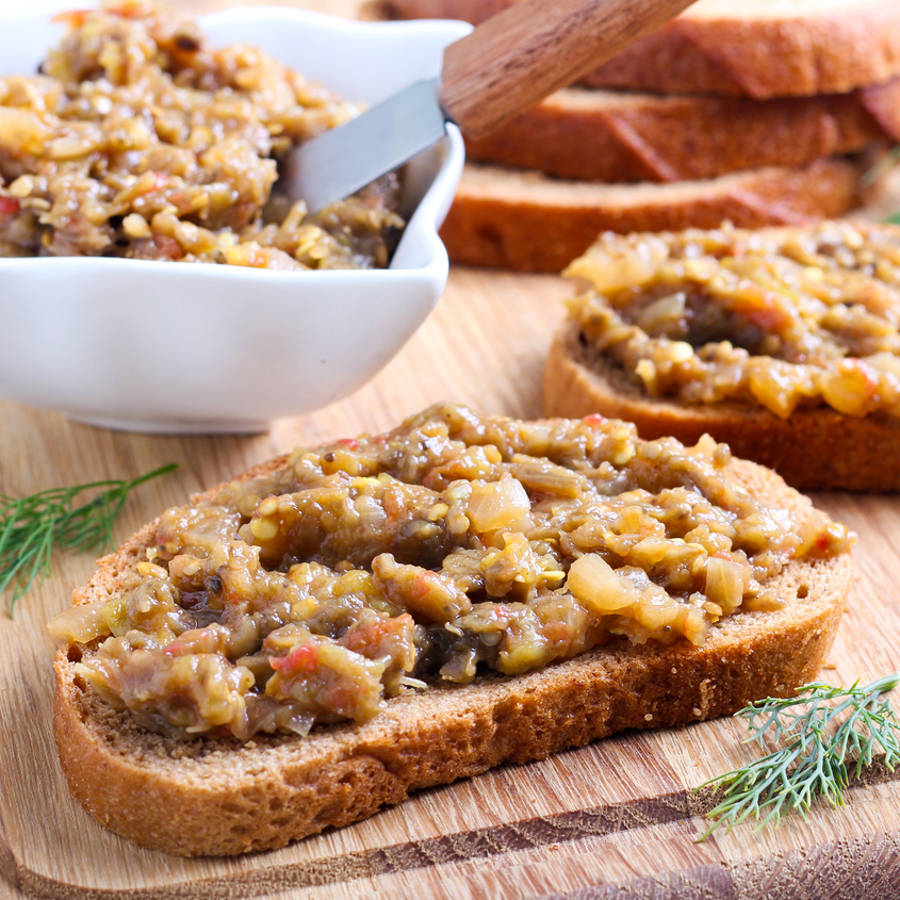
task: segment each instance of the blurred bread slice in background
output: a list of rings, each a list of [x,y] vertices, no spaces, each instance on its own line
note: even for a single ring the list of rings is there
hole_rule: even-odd
[[[508,268],[520,271],[557,272],[586,250],[602,230],[615,232],[678,230],[689,227],[713,228],[726,220],[747,228],[771,224],[797,224],[843,215],[858,202],[859,165],[841,158],[818,160],[804,167],[772,167],[729,174],[714,179],[660,183],[614,184],[553,179],[538,172],[472,164],[466,165],[453,205],[440,232],[452,260],[466,264]]]
[[[751,5],[724,0],[700,0],[679,17],[599,68],[577,87],[563,90],[485,139],[467,143],[468,158],[484,165],[468,165],[442,235],[454,262],[531,271],[557,271],[585,250],[601,230],[621,232],[715,227],[727,219],[742,227],[800,223],[848,214],[865,202],[869,211],[885,206],[862,191],[864,177],[885,147],[900,142],[900,4],[865,0],[755,0]],[[387,0],[381,7],[396,17],[456,17],[479,23],[517,0]]]
[[[700,0],[655,33],[645,36],[585,78],[582,83],[592,86],[670,92],[701,93],[762,98],[848,92],[857,88],[887,81],[900,73],[900,5],[892,0],[754,0],[742,3],[731,0]],[[517,0],[388,0],[382,5],[390,15],[407,18],[459,18],[478,23],[513,4]]]

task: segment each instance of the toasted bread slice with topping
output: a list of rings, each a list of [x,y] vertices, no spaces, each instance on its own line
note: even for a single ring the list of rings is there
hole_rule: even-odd
[[[787,482],[802,490],[900,491],[900,423],[882,418],[846,416],[830,408],[799,409],[782,419],[765,409],[732,402],[712,406],[684,404],[664,398],[650,398],[619,368],[579,340],[579,327],[567,322],[555,336],[544,368],[543,403],[547,415],[578,416],[594,413],[624,418],[635,423],[641,435],[650,438],[673,433],[688,444],[706,433],[728,444],[736,455],[754,459],[777,470]]]
[[[622,466],[601,462],[593,476],[616,482],[629,464],[621,450],[636,447],[635,472],[650,486],[658,478],[643,462],[674,452],[679,491],[696,455],[719,480],[703,489],[742,504],[764,503],[796,523],[814,521],[809,552],[790,558],[764,588],[775,605],[723,615],[695,640],[628,639],[628,628],[588,651],[521,674],[504,675],[481,671],[468,683],[437,682],[387,698],[377,714],[362,721],[318,725],[307,735],[257,733],[247,742],[212,731],[190,738],[147,730],[145,722],[90,687],[84,665],[99,652],[100,631],[94,639],[65,639],[57,653],[54,727],[62,766],[74,796],[104,825],[145,846],[183,855],[230,854],[274,848],[330,826],[349,824],[402,800],[412,791],[470,776],[502,763],[522,763],[626,729],[678,725],[730,713],[754,698],[789,692],[815,675],[832,643],[852,576],[846,534],[767,468],[729,457],[713,444],[686,451],[675,442],[643,445],[625,423],[562,423],[558,421],[520,424],[536,433],[536,446],[555,429],[569,428],[580,443],[607,425],[622,438],[613,455]],[[68,624],[84,610],[95,627],[97,609],[107,617],[148,614],[141,603],[125,614],[119,604],[140,582],[139,574],[173,554],[169,513],[139,531],[113,554],[102,559],[89,584],[76,592]],[[317,458],[336,465],[348,445],[336,444],[311,462],[309,453],[274,460],[247,473],[238,485],[260,480],[276,491],[291,488],[280,473],[307,472]],[[234,482],[192,499],[195,510],[235,495]],[[532,503],[544,503],[560,467],[546,466]],[[309,654],[292,652],[287,660],[308,674]],[[188,579],[195,570],[181,554],[170,561]],[[187,610],[208,610],[193,591],[183,597]],[[429,422],[447,421],[454,408],[432,409]],[[463,465],[486,464],[479,451],[458,457]],[[277,505],[271,495],[256,506],[265,519]],[[216,585],[206,589],[220,593],[230,574],[222,568]],[[512,463],[533,474],[535,464],[511,456]],[[510,603],[500,625],[524,606]],[[561,621],[553,619],[545,625],[558,637]],[[285,657],[269,661],[283,675]],[[384,437],[371,439],[366,447],[384,447]],[[439,435],[427,452],[443,452]],[[360,482],[353,490],[374,490],[379,486]],[[261,520],[242,513],[247,528]],[[644,515],[636,505],[628,515]],[[701,495],[698,510],[709,508]]]
[[[735,454],[775,468],[789,483],[801,489],[900,490],[900,341],[896,325],[900,311],[900,284],[895,273],[900,256],[900,228],[872,223],[825,222],[813,226],[747,230],[725,227],[711,231],[603,236],[566,270],[580,284],[578,296],[569,301],[569,315],[552,342],[544,373],[544,410],[548,415],[581,416],[594,413],[631,420],[646,439],[671,434],[690,444],[705,433],[729,444]]]

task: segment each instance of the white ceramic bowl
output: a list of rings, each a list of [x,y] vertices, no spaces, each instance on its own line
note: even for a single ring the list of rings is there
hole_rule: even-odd
[[[374,375],[402,346],[434,307],[446,283],[448,261],[436,231],[449,207],[462,169],[464,153],[460,134],[451,126],[444,141],[412,162],[403,203],[412,214],[389,270],[281,272],[222,265],[91,258],[0,259],[0,395],[27,404],[63,410],[73,417],[99,425],[149,431],[260,431],[273,418],[307,412],[346,396]],[[443,48],[469,31],[469,26],[453,22],[359,23],[282,8],[245,8],[202,17],[202,27],[216,46],[239,41],[259,45],[304,74],[351,99],[373,104],[417,79],[437,75]],[[60,34],[43,9],[39,14],[0,14],[0,74],[30,73]]]

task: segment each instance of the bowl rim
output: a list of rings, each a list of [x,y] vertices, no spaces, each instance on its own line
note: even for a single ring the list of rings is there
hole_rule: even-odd
[[[423,265],[392,268],[284,270],[203,262],[174,265],[177,261],[127,259],[119,257],[63,256],[0,257],[0,275],[27,268],[93,268],[97,274],[123,267],[133,270],[136,276],[170,277],[207,279],[211,273],[236,281],[244,279],[292,282],[302,277],[304,284],[333,282],[339,278],[352,285],[359,281],[384,280],[419,280],[425,274],[445,272],[449,264],[445,248],[438,235],[442,207],[452,201],[453,187],[459,179],[465,156],[463,137],[455,124],[447,121],[444,141],[445,153],[434,179],[406,223],[401,242],[409,236],[428,242],[427,257]],[[451,19],[427,19],[408,21],[375,21],[347,19],[311,10],[269,5],[236,7],[201,14],[194,17],[202,25],[207,22],[237,24],[249,19],[276,24],[287,20],[340,34],[351,34],[358,37],[376,33],[413,38],[423,35],[464,37],[472,28],[471,24]],[[21,24],[25,20],[50,25],[54,14],[71,8],[71,0],[60,1],[19,12],[0,8],[0,27],[4,22]]]

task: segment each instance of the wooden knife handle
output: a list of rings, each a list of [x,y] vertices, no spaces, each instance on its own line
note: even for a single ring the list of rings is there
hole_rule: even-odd
[[[475,138],[485,135],[515,115],[529,109],[546,96],[572,82],[611,57],[640,36],[655,29],[689,6],[692,0],[522,0],[482,23],[469,35],[445,48],[440,99],[445,110],[467,136]]]

